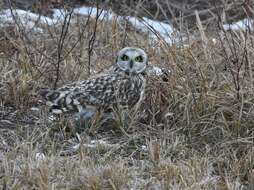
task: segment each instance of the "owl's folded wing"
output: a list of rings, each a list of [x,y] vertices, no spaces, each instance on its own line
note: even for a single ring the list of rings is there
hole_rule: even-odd
[[[82,81],[77,82],[66,85],[56,90],[52,90],[44,89],[38,92],[44,98],[42,99],[46,100],[46,104],[54,114],[60,114],[64,112],[80,112],[88,107],[95,107],[99,108],[102,107],[106,107],[112,104],[115,100],[115,92],[116,84],[119,78],[113,75],[106,75],[97,78],[93,78],[88,80]]]

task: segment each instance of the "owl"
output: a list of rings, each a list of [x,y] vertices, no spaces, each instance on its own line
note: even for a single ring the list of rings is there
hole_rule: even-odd
[[[118,52],[116,60],[112,67],[111,71],[82,81],[78,81],[61,87],[55,90],[44,90],[40,91],[40,95],[46,100],[46,104],[54,114],[77,112],[83,113],[85,117],[89,118],[97,111],[106,111],[121,107],[123,109],[131,109],[138,106],[144,95],[145,85],[146,85],[145,74],[147,68],[148,58],[144,50],[134,47],[126,47]]]

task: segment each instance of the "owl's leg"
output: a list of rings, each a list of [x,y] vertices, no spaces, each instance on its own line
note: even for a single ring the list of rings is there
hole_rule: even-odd
[[[128,107],[127,106],[117,105],[119,106],[115,106],[112,113],[113,114],[113,118],[117,125],[116,125],[123,133],[124,134],[127,136],[129,136],[127,132],[125,131],[129,128],[131,121],[130,123],[131,119],[129,113]]]
[[[83,130],[91,126],[91,122],[93,117],[95,113],[95,111],[90,109],[82,109],[81,111],[76,114],[75,113],[75,118],[77,127],[79,130]]]
[[[114,119],[114,115],[112,111],[113,110],[107,110],[99,109],[97,110],[83,109],[82,112],[78,113],[76,118],[77,124],[78,127],[83,130],[88,128],[88,132],[92,134],[95,134],[98,129],[99,128],[105,124],[112,121]]]
[[[95,110],[84,109],[86,110],[83,110],[80,114],[79,112],[79,117],[80,117],[85,120],[87,120],[91,119],[95,112],[93,111]]]

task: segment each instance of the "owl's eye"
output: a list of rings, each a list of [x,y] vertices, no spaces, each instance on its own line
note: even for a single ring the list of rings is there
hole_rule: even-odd
[[[143,57],[141,56],[137,56],[135,59],[135,61],[139,62],[143,62]]]
[[[126,55],[123,55],[121,58],[122,61],[128,61],[129,59],[130,58]]]

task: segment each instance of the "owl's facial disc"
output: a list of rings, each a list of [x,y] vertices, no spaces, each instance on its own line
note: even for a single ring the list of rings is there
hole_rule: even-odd
[[[118,53],[117,61],[117,65],[118,65],[120,69],[129,74],[137,74],[141,73],[146,69],[147,63],[147,56],[146,54],[142,49],[138,48],[131,47],[127,47],[123,49]]]

